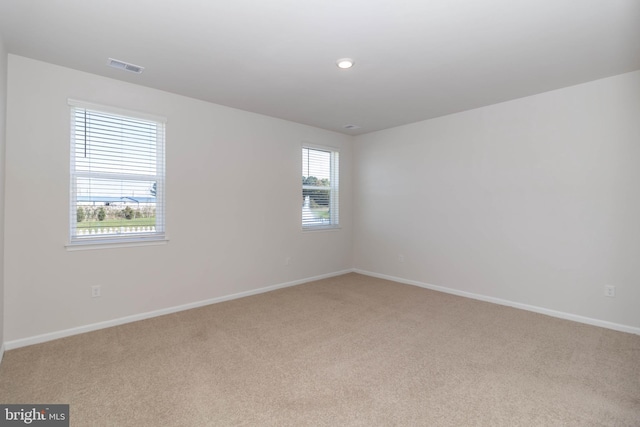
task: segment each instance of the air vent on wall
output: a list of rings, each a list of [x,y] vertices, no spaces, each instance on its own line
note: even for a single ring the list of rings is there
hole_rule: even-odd
[[[114,68],[120,69],[131,72],[139,74],[144,70],[144,67],[140,66],[139,66],[122,61],[110,58],[109,59],[108,65]]]

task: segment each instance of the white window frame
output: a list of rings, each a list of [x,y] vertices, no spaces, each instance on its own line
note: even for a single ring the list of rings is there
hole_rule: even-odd
[[[301,218],[300,222],[304,231],[336,230],[340,228],[339,215],[339,148],[306,143],[303,143],[301,148],[302,158],[304,158],[304,149],[311,150],[322,151],[330,153],[330,175],[329,173],[330,185],[329,222],[324,223],[309,223],[305,224],[304,219],[304,198],[303,201],[303,208],[301,212]],[[302,184],[302,190],[307,189],[313,189],[313,187]],[[304,171],[304,165],[299,169]]]
[[[162,244],[167,242],[166,234],[165,173],[165,150],[166,118],[158,116],[107,106],[69,99],[68,103],[70,107],[70,184],[69,241],[66,246],[68,250],[85,249],[96,249],[116,247]],[[111,174],[81,171],[77,171],[75,165],[76,146],[75,125],[75,113],[77,109],[94,111],[100,113],[138,120],[154,122],[157,126],[156,151],[156,175],[119,174]],[[77,230],[77,212],[78,204],[77,187],[77,178],[91,178],[136,181],[134,180],[145,181],[151,180],[156,182],[155,195],[156,222],[154,231],[144,231],[129,233],[117,233],[89,235],[78,235]]]

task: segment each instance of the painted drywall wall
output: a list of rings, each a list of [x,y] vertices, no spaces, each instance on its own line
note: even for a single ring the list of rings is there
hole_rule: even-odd
[[[68,69],[9,54],[6,202],[6,342],[105,321],[349,269],[352,265],[351,206],[351,137],[302,125],[258,115]],[[166,168],[167,231],[170,241],[167,245],[69,252],[64,248],[68,238],[69,169],[69,98],[167,117]],[[325,232],[301,232],[301,145],[303,141],[340,148],[341,160],[341,230]],[[102,285],[102,297],[91,299],[90,286]]]
[[[640,256],[640,96],[640,72],[635,72],[354,138],[354,264],[357,269],[423,283],[633,327],[640,327],[640,271],[637,267]],[[616,298],[603,297],[604,285],[616,286]]]
[[[6,108],[7,92],[7,67],[8,57],[2,37],[0,35],[0,360],[4,341],[4,213],[5,201],[4,197],[5,167]]]

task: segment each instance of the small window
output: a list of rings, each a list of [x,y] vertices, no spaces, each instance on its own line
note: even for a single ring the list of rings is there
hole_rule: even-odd
[[[337,150],[328,148],[320,148],[302,147],[302,229],[337,228],[339,224],[339,154]]]
[[[135,242],[164,239],[164,173],[165,167],[164,149],[165,127],[164,120],[123,113],[107,108],[71,101],[70,215],[70,244],[89,244]]]

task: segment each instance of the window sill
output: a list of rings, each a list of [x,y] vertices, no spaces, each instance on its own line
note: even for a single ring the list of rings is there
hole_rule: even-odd
[[[101,249],[124,248],[130,247],[149,246],[163,245],[168,243],[168,238],[163,237],[161,238],[147,239],[125,240],[120,241],[116,240],[109,240],[105,241],[91,240],[69,243],[65,245],[67,251],[97,250]]]
[[[307,227],[303,227],[302,230],[304,232],[312,232],[333,231],[338,231],[342,228],[338,225],[331,225],[329,226],[321,226]]]

